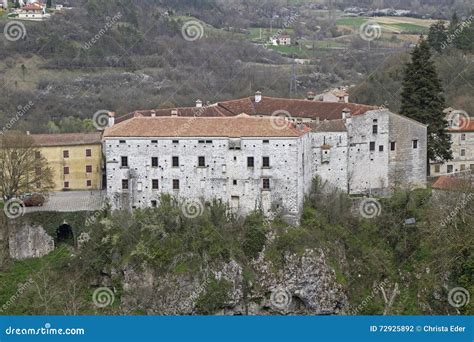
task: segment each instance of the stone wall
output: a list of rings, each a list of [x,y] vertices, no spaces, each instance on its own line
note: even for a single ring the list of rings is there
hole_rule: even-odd
[[[54,238],[47,234],[43,227],[29,223],[28,220],[17,219],[10,225],[9,244],[10,257],[15,260],[20,260],[30,258],[42,257],[54,250]]]

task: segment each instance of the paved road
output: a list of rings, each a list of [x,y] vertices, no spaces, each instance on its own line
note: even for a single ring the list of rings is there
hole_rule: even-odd
[[[45,211],[69,212],[82,211],[92,211],[101,209],[105,204],[105,191],[99,190],[92,191],[75,191],[53,192],[49,194],[47,202],[41,207],[26,207],[26,213],[30,212]]]

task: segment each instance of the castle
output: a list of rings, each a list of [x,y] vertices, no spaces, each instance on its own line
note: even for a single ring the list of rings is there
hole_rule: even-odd
[[[388,194],[394,187],[421,188],[426,187],[427,127],[421,123],[378,107],[342,102],[323,102],[304,99],[267,98],[258,91],[255,96],[203,106],[200,100],[196,101],[196,107],[189,107],[139,111],[117,118],[110,112],[109,124],[103,135],[106,172],[107,194],[114,208],[132,208],[158,206],[161,193],[168,193],[184,200],[207,201],[216,199],[243,213],[259,208],[270,216],[276,210],[291,218],[297,218],[301,211],[304,198],[310,189],[313,177],[317,176],[329,185],[351,194]]]

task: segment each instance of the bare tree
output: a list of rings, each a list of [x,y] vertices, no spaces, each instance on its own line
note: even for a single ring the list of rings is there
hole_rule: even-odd
[[[47,161],[41,154],[38,148],[35,146],[33,138],[26,134],[18,132],[9,132],[1,136],[0,141],[0,192],[4,200],[7,200],[24,192],[44,192],[48,191],[53,187],[52,170],[48,165]]]

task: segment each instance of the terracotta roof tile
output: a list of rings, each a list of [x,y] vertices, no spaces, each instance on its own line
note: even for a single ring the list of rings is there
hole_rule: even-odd
[[[461,117],[455,127],[452,127],[448,128],[448,131],[453,133],[458,132],[474,132],[474,119],[470,118],[468,119],[464,117]]]
[[[465,187],[469,187],[469,183],[470,183],[469,179],[459,177],[451,176],[440,176],[432,186],[433,189],[444,190],[462,190],[467,188]]]
[[[250,116],[245,114],[229,117],[196,117],[192,118],[182,117],[165,117],[161,116],[153,117],[138,116],[114,125],[105,129],[104,134],[104,138],[111,137],[298,137],[310,131],[310,128],[305,125],[299,127],[295,124],[287,121],[283,123],[268,117],[263,118]]]
[[[34,139],[35,145],[44,147],[51,146],[67,146],[76,145],[97,144],[101,144],[101,135],[100,131],[95,133],[75,133],[53,134],[33,134],[29,135]]]

